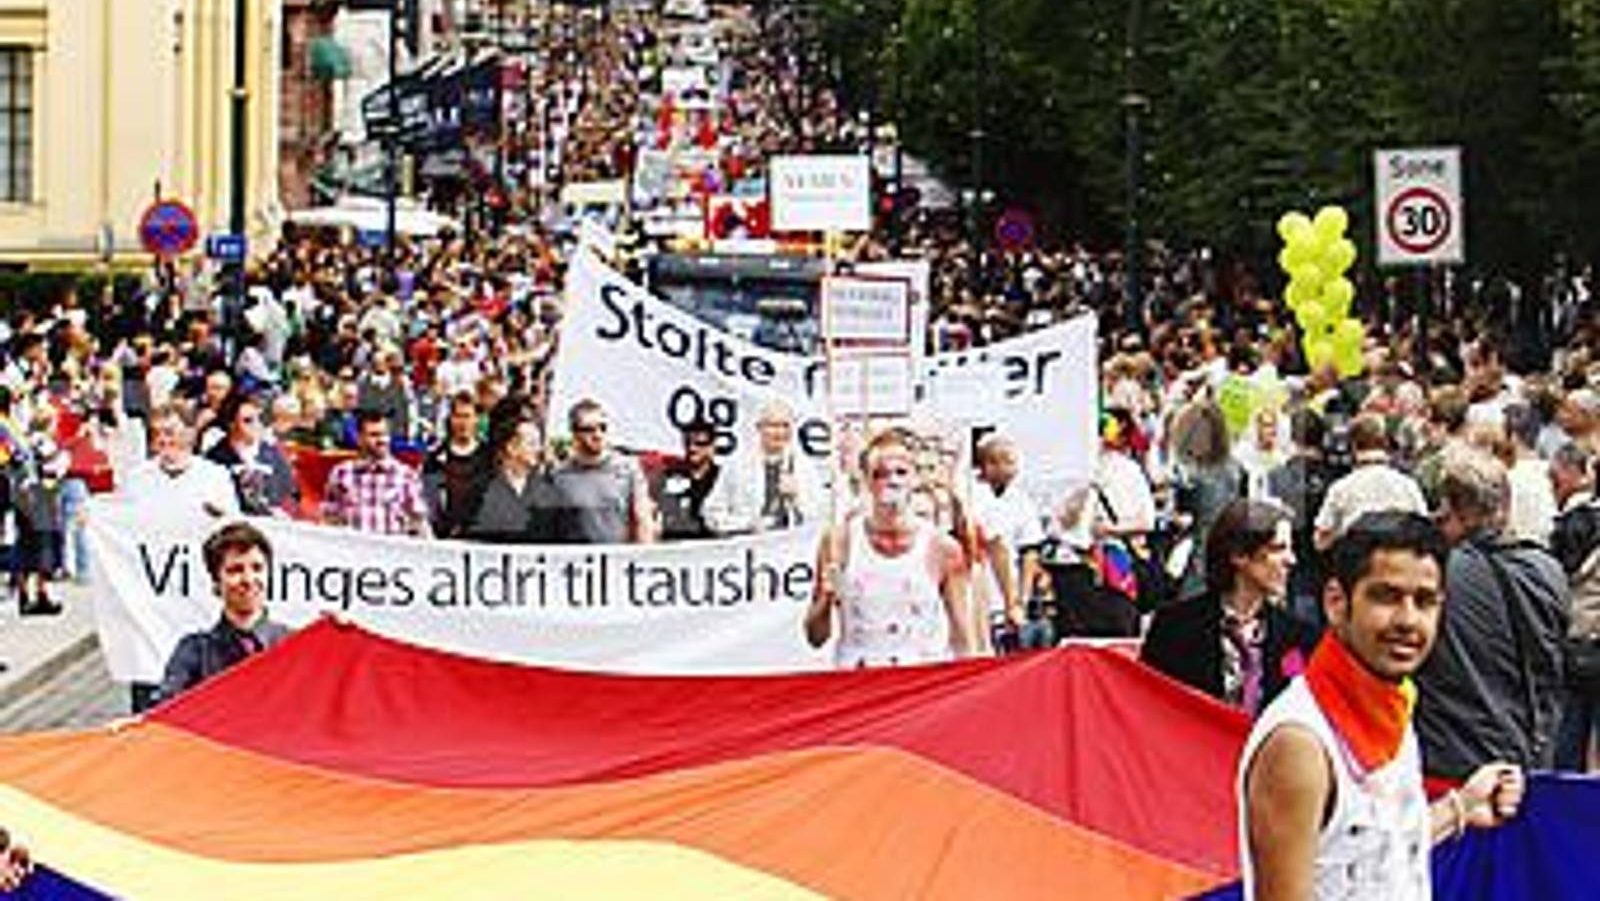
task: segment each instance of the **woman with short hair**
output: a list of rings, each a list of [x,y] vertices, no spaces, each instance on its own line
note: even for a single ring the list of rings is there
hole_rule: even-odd
[[[1314,647],[1320,631],[1292,617],[1284,605],[1290,571],[1295,562],[1289,512],[1275,503],[1238,499],[1222,509],[1207,536],[1203,568],[1206,588],[1202,594],[1157,612],[1141,649],[1141,660],[1162,673],[1255,716],[1302,668]]]

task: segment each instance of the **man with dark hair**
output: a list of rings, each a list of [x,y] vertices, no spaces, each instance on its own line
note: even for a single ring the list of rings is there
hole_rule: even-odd
[[[409,466],[393,457],[390,448],[390,428],[388,416],[380,410],[360,410],[358,414],[358,458],[339,463],[329,475],[323,506],[323,518],[327,523],[347,526],[360,531],[384,534],[408,534],[431,537],[427,506],[418,474]]]
[[[667,541],[711,538],[715,534],[707,524],[703,512],[704,503],[718,479],[721,471],[716,459],[716,429],[709,421],[699,418],[681,428],[684,445],[683,457],[664,465],[650,487],[652,498],[660,513],[661,525],[660,538]]]
[[[450,398],[444,438],[425,460],[422,470],[423,490],[429,506],[434,533],[441,537],[457,537],[465,527],[472,512],[472,501],[490,466],[480,439],[480,413],[473,395],[465,390]]]
[[[203,548],[204,563],[222,602],[222,615],[211,629],[184,636],[168,659],[159,698],[166,701],[261,651],[274,646],[288,636],[289,629],[268,619],[265,608],[268,574],[272,561],[272,549],[265,535],[248,523],[236,522],[222,527],[207,538]]]
[[[1445,602],[1443,536],[1425,517],[1397,510],[1365,514],[1347,527],[1331,550],[1332,577],[1326,582],[1324,600],[1329,627],[1305,671],[1261,715],[1248,737],[1239,766],[1240,851],[1246,899],[1428,898],[1430,893],[1430,845],[1467,829],[1496,827],[1517,813],[1526,785],[1519,766],[1492,762],[1479,767],[1464,784],[1429,806],[1423,784],[1421,751],[1410,718],[1416,691],[1409,678],[1429,656]]]
[[[1421,696],[1417,710],[1417,726],[1429,775],[1445,780],[1460,779],[1486,760],[1510,759],[1528,767],[1548,768],[1553,762],[1553,736],[1559,715],[1563,680],[1563,645],[1569,618],[1568,582],[1557,560],[1538,545],[1506,539],[1501,533],[1508,505],[1509,488],[1504,465],[1491,455],[1463,445],[1450,448],[1441,467],[1439,527],[1452,546],[1445,575],[1450,613],[1444,620],[1435,652],[1418,674]]]
[[[1141,661],[1159,671],[1254,716],[1282,690],[1313,649],[1319,634],[1310,626],[1289,615],[1282,604],[1295,560],[1288,516],[1280,506],[1260,501],[1237,500],[1222,509],[1206,539],[1206,592],[1157,611],[1141,648]]]

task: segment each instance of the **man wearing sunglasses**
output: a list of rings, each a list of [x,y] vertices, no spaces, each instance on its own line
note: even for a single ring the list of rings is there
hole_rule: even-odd
[[[645,479],[636,460],[612,450],[608,442],[609,424],[605,409],[591,398],[574,403],[567,417],[572,440],[569,458],[550,474],[553,538],[562,543],[593,544],[648,543],[655,541],[654,512]]]
[[[684,447],[682,458],[671,462],[662,468],[652,485],[652,497],[660,513],[661,537],[664,541],[694,540],[713,537],[714,533],[706,523],[703,511],[706,498],[718,480],[720,472],[715,453],[716,430],[707,420],[697,419],[682,428]]]

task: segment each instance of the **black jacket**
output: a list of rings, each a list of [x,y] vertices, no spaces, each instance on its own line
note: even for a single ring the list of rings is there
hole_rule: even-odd
[[[1562,699],[1564,637],[1567,632],[1570,600],[1567,577],[1552,554],[1533,544],[1508,542],[1482,534],[1452,548],[1446,575],[1446,600],[1434,649],[1416,677],[1419,693],[1415,722],[1427,774],[1462,779],[1480,765],[1505,759],[1530,768],[1548,768],[1553,761],[1553,739]],[[1507,594],[1493,567],[1500,566]]]
[[[1224,700],[1222,636],[1223,606],[1219,595],[1208,591],[1191,599],[1157,610],[1141,648],[1141,660],[1158,671],[1220,700]],[[1261,608],[1265,623],[1262,703],[1263,707],[1282,691],[1299,668],[1289,664],[1292,651],[1299,649],[1302,667],[1308,661],[1320,635],[1319,630],[1270,603]]]

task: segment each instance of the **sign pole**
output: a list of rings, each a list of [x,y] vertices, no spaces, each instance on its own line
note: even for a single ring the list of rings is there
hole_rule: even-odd
[[[822,303],[822,334],[828,385],[825,407],[832,436],[829,458],[830,481],[829,500],[829,520],[830,526],[839,520],[839,492],[844,489],[844,469],[840,456],[843,434],[835,400],[835,381],[837,377],[837,357],[833,335],[833,318],[830,304]],[[825,267],[825,278],[832,278],[836,264],[837,250],[840,237],[839,232],[830,230],[825,235],[824,241]]]

